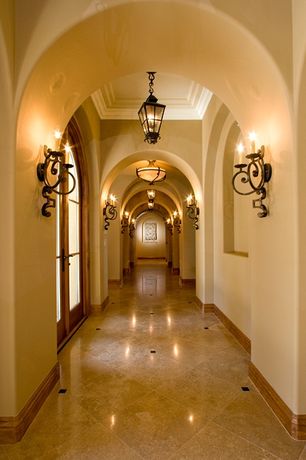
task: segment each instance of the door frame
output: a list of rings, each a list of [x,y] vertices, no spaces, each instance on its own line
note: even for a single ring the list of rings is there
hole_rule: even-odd
[[[75,161],[78,165],[79,173],[79,184],[81,193],[80,214],[81,218],[80,239],[80,257],[81,265],[80,282],[82,287],[81,291],[82,317],[72,329],[68,333],[58,345],[57,347],[58,353],[87,318],[89,313],[89,301],[90,295],[89,286],[89,202],[88,170],[86,162],[84,146],[79,126],[75,117],[72,117],[68,124],[66,129],[69,129],[69,135],[73,141],[72,147]]]

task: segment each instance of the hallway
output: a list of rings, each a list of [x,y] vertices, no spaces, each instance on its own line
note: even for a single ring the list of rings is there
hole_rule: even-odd
[[[21,441],[15,445],[0,446],[0,459],[16,459],[171,459],[306,459],[305,443],[292,440],[248,380],[248,355],[211,312],[202,314],[194,302],[194,288],[179,286],[179,277],[171,274],[164,262],[139,263],[126,279],[122,288],[114,287],[110,290],[110,303],[104,312],[92,314],[60,353],[61,379]],[[248,386],[251,391],[242,391],[241,386]]]

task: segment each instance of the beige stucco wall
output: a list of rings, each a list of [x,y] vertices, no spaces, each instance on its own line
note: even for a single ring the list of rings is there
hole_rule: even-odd
[[[166,258],[166,242],[165,227],[165,223],[161,216],[154,212],[155,211],[150,212],[140,217],[137,222],[136,234],[136,258]],[[145,225],[151,223],[156,224],[157,234],[157,239],[153,241],[146,241],[145,236]]]
[[[231,180],[231,178],[224,178],[223,169],[224,155],[229,154],[226,150],[227,138],[233,123],[232,117],[228,116],[224,123],[219,139],[218,146],[216,153],[216,159],[214,175],[214,232],[215,236],[214,241],[214,302],[223,312],[247,337],[252,338],[251,321],[251,299],[249,291],[250,281],[250,262],[248,257],[241,257],[240,255],[227,253],[224,250],[224,217],[223,204],[224,196],[223,194],[224,180]],[[249,231],[248,225],[240,232],[243,232],[243,239]]]
[[[193,226],[193,221],[188,218],[186,214],[186,210],[184,209],[182,217],[182,223],[181,227],[182,231],[179,237],[180,239],[180,275],[182,279],[196,279],[196,232],[200,232],[201,219],[198,221],[199,228],[197,231]],[[199,220],[201,217],[199,215]]]
[[[129,72],[133,73],[148,67],[148,56],[142,49],[150,49],[150,64],[167,72],[182,74],[212,89],[229,108],[244,134],[255,128],[262,143],[267,146],[267,157],[272,164],[273,174],[269,190],[270,217],[262,220],[253,215],[249,226],[249,297],[251,304],[251,331],[248,315],[240,315],[240,310],[226,309],[230,317],[252,340],[252,361],[293,411],[306,414],[305,379],[305,343],[302,326],[305,322],[305,260],[304,183],[305,111],[299,102],[305,103],[305,2],[294,0],[294,56],[292,56],[291,2],[286,0],[253,0],[246,9],[244,0],[233,3],[226,0],[195,2],[160,2],[160,8],[152,11],[152,21],[159,30],[155,37],[145,33],[147,9],[138,1],[105,11],[88,1],[42,2],[17,0],[16,8],[16,56],[13,56],[14,11],[10,1],[1,2],[1,24],[0,53],[1,59],[0,94],[6,110],[1,111],[1,158],[3,162],[1,205],[5,223],[1,228],[1,284],[1,303],[8,314],[1,323],[1,338],[6,346],[1,349],[1,364],[7,372],[1,376],[1,410],[4,416],[17,414],[56,361],[55,292],[55,232],[54,217],[46,221],[39,214],[39,185],[36,178],[36,165],[41,157],[43,143],[52,146],[52,132],[55,127],[63,128],[75,110],[100,84]],[[196,183],[197,189],[206,180],[198,143],[193,143],[191,138],[175,139],[165,123],[160,155],[171,159],[184,169],[191,183]],[[241,261],[222,255],[218,237],[214,244],[216,255],[213,264],[209,253],[210,274],[215,263],[215,286],[219,289],[216,303],[224,306],[245,301],[238,291],[230,293],[224,277],[235,263],[235,277],[241,280]],[[125,137],[129,149],[113,151],[104,163],[103,178],[107,178],[124,155],[134,155],[138,147],[131,140],[132,134]],[[220,165],[217,161],[215,174],[214,222],[220,226]],[[204,282],[197,292],[201,300],[205,301],[215,295],[212,282],[205,287]],[[199,231],[196,236],[197,250],[206,252],[203,237]],[[97,13],[81,25],[69,30],[70,25]],[[14,128],[16,122],[18,129],[16,152],[14,146]],[[104,263],[104,242],[100,247],[101,259]],[[16,72],[14,81],[11,72],[14,59]],[[291,130],[294,122],[298,123],[298,133]],[[139,159],[149,150],[141,147]],[[12,88],[16,87],[15,107]],[[292,86],[292,68],[294,72],[294,92]],[[199,266],[197,261],[197,273],[204,273]],[[160,15],[171,20],[159,21]],[[204,216],[204,202],[200,214]],[[218,162],[222,151],[218,149]]]
[[[306,14],[306,3],[302,0],[293,0],[293,22],[294,26],[293,55],[294,95],[295,109],[295,129],[297,156],[298,160],[297,165],[298,217],[299,266],[298,287],[298,309],[295,317],[297,329],[296,338],[296,377],[297,385],[295,399],[296,406],[301,413],[305,413],[306,401],[306,338],[305,334],[306,314],[306,286],[305,282],[306,272],[306,218],[305,214],[306,200],[305,178],[306,164],[305,154],[306,134],[305,126],[306,116],[306,31],[304,26]]]
[[[0,3],[0,60],[1,64],[0,81],[0,98],[1,102],[0,121],[0,158],[2,166],[0,170],[0,204],[1,214],[0,237],[0,357],[0,414],[11,415],[16,413],[16,350],[15,343],[16,339],[15,332],[15,274],[14,247],[15,243],[14,232],[15,225],[14,216],[15,199],[14,195],[15,179],[15,137],[13,105],[13,89],[12,85],[14,34],[13,16],[14,12],[12,2],[4,1]]]
[[[100,130],[101,128],[100,119],[90,97],[88,98],[76,112],[75,117],[79,126],[82,136],[83,146],[89,179],[88,181],[89,189],[89,230],[90,234],[89,241],[89,252],[90,274],[89,278],[90,284],[90,303],[93,305],[101,305],[107,296],[108,292],[108,285],[104,281],[107,276],[107,270],[105,271],[103,236],[103,224],[100,186],[101,164],[102,162],[100,152]]]

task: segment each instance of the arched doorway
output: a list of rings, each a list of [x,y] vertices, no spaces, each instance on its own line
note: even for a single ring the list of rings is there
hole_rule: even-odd
[[[73,172],[76,182],[74,190],[69,194],[59,196],[57,202],[56,237],[56,266],[57,304],[57,344],[60,349],[85,319],[88,312],[88,228],[87,201],[87,178],[83,155],[81,136],[76,122],[73,118],[66,128],[63,138],[65,143],[67,142],[71,148],[67,152],[67,162],[73,165]]]

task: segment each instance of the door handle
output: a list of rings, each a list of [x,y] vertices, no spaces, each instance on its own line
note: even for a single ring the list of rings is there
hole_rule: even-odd
[[[66,259],[70,259],[69,258],[74,256],[76,254],[71,254],[65,255],[65,252],[63,248],[61,251],[61,264],[62,272],[66,271],[65,270],[65,263]],[[67,264],[70,265],[70,263]]]

